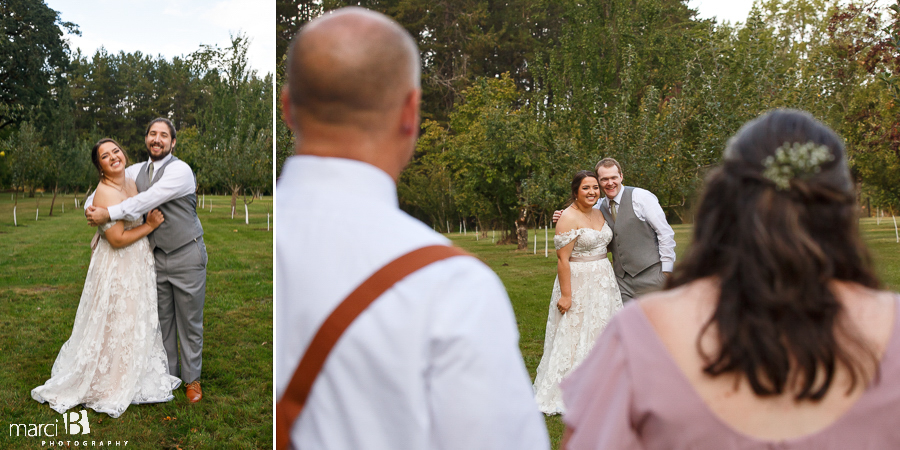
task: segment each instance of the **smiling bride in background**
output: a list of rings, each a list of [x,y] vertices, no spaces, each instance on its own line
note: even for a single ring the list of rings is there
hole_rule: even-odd
[[[168,374],[166,353],[162,343],[157,310],[156,275],[154,261],[146,236],[163,222],[163,215],[156,209],[147,214],[147,221],[114,221],[99,227],[100,238],[92,255],[70,338],[63,345],[53,365],[50,379],[43,385],[32,390],[32,397],[42,403],[48,402],[53,409],[61,413],[80,404],[115,418],[122,414],[130,404],[164,402],[173,399],[172,390],[180,385],[181,380]],[[107,138],[99,141],[92,149],[92,160],[100,175],[100,182],[95,192],[94,205],[110,207],[138,193],[134,181],[124,177],[128,158],[117,142]]]
[[[534,391],[540,410],[546,414],[558,414],[564,412],[559,382],[580,364],[591,350],[596,339],[615,313],[623,307],[616,278],[612,266],[607,258],[607,247],[613,235],[601,212],[593,207],[601,197],[601,192],[597,176],[593,171],[580,171],[574,176],[571,186],[571,205],[564,210],[557,224],[554,242],[558,257],[557,276],[552,293],[544,344],[544,353],[538,367],[534,385]]]

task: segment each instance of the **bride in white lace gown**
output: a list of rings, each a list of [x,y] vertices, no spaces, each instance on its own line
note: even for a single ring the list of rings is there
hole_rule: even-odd
[[[596,176],[592,171],[580,171],[574,178],[572,184],[573,203],[563,213],[558,222],[554,239],[558,257],[557,277],[552,292],[544,344],[544,352],[538,367],[533,388],[539,408],[545,414],[563,414],[564,409],[559,385],[562,379],[575,369],[589,353],[595,341],[612,317],[623,305],[613,269],[607,258],[607,247],[613,235],[600,211],[593,208],[602,194]]]
[[[63,345],[51,369],[51,378],[31,392],[33,398],[42,403],[48,402],[53,409],[61,413],[80,404],[118,418],[130,404],[164,402],[173,399],[172,391],[180,385],[180,379],[168,374],[166,354],[162,342],[158,319],[155,264],[146,236],[164,220],[160,212],[155,210],[148,215],[147,222],[112,222],[100,227],[99,239],[92,255],[70,338]],[[137,193],[134,182],[123,177],[127,159],[117,142],[104,139],[94,146],[92,157],[102,177],[95,194],[94,205],[111,206]]]

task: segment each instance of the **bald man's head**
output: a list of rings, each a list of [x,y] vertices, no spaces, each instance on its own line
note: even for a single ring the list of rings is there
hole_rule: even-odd
[[[401,26],[384,15],[361,8],[345,8],[312,20],[298,32],[289,51],[288,68],[288,88],[291,104],[321,122],[365,126],[378,125],[370,122],[379,117],[377,113],[401,106],[410,91],[419,87],[419,56],[415,41]]]

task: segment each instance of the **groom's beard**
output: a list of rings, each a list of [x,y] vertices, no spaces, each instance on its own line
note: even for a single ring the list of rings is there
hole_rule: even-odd
[[[173,148],[168,148],[170,149],[165,150],[158,155],[154,155],[152,151],[148,147],[148,152],[151,160],[154,161],[158,161],[164,158],[172,152]]]

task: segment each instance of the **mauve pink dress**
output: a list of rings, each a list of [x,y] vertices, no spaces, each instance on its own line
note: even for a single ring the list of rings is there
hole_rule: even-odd
[[[736,431],[713,414],[676,364],[637,303],[633,301],[615,316],[581,366],[562,382],[563,398],[566,409],[564,422],[575,430],[569,441],[569,450],[588,449],[696,449],[700,450],[799,449],[819,450],[876,449],[900,449],[900,321],[895,317],[892,334],[880,364],[880,381],[871,384],[854,405],[837,420],[822,431],[796,438],[778,441],[764,441]]]

